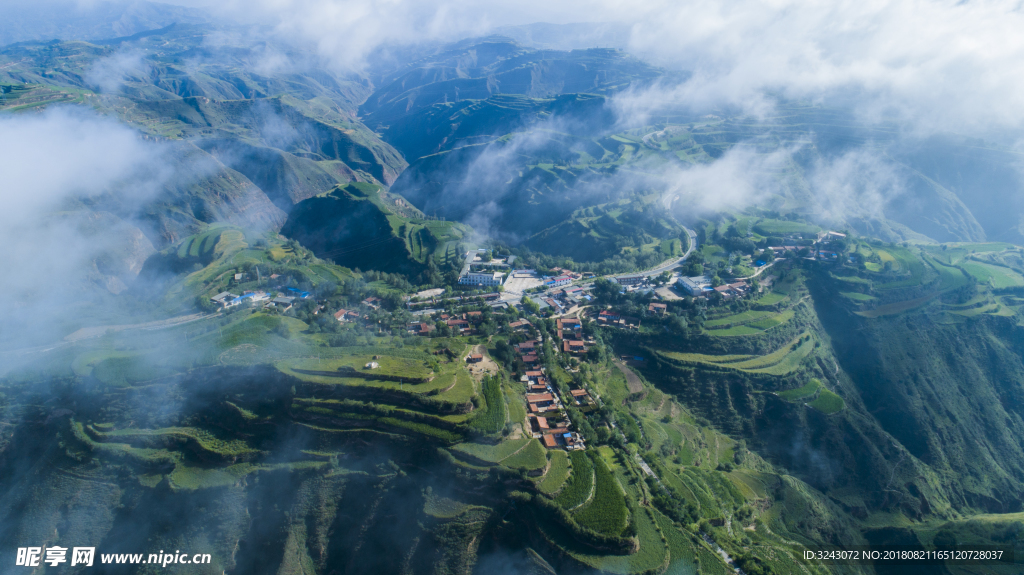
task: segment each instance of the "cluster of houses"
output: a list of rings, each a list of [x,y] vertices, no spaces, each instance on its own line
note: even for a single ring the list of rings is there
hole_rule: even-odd
[[[265,301],[269,299],[270,295],[264,292],[247,292],[242,295],[238,295],[228,292],[221,292],[211,298],[211,301],[223,308],[228,308],[240,305],[250,300],[254,302]]]
[[[476,326],[480,324],[483,320],[483,313],[480,311],[472,311],[461,314],[457,314],[451,315],[446,313],[439,316],[441,321],[444,321],[454,334],[463,335],[471,335],[476,333]],[[421,326],[416,333],[425,334],[434,329],[423,322],[415,322],[410,326],[410,330],[415,326]]]
[[[537,302],[541,309],[549,308],[556,313],[561,313],[565,310],[578,305],[583,305],[592,300],[592,296],[587,293],[582,287],[576,286],[570,286],[549,294],[545,297],[540,298]]]
[[[513,331],[526,331],[532,325],[527,319],[523,318],[510,323],[509,322],[508,328]]]
[[[556,448],[563,447],[570,450],[581,450],[585,448],[584,440],[579,433],[571,430],[571,423],[565,414],[560,400],[542,370],[528,370],[524,376],[528,387],[526,398],[529,409],[528,418],[533,437],[541,440],[542,444],[548,448]]]
[[[539,361],[536,348],[537,342],[536,340],[529,340],[515,345],[516,352],[518,353],[528,369],[538,369]]]
[[[599,324],[607,326],[618,327],[629,329],[638,329],[640,322],[638,318],[627,316],[623,316],[617,312],[610,310],[602,310],[597,314],[596,318]]]
[[[562,318],[556,320],[557,330],[558,335],[561,342],[562,352],[570,355],[577,356],[584,355],[587,351],[587,347],[582,334],[582,322],[577,318]]]
[[[334,313],[335,319],[340,322],[347,322],[354,321],[360,318],[366,316],[361,316],[358,312],[350,310],[345,309],[341,309]]]
[[[289,287],[272,299],[271,293],[260,291],[246,291],[241,296],[225,291],[211,297],[211,301],[225,309],[237,306],[247,302],[257,303],[264,302],[264,307],[274,307],[282,311],[286,311],[291,308],[296,300],[309,298],[311,294],[308,292]]]

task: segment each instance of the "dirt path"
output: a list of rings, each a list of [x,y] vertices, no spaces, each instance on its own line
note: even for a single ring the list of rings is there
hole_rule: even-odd
[[[497,364],[490,358],[484,345],[481,344],[474,347],[471,352],[473,354],[480,354],[483,358],[481,362],[474,364],[469,364],[470,372],[477,383],[481,382],[485,375],[496,375],[500,372]]]
[[[639,377],[623,363],[618,360],[613,360],[613,362],[616,366],[623,374],[627,381],[627,386],[631,393],[639,393],[643,392],[643,384]]]
[[[79,340],[100,337],[109,332],[114,332],[132,329],[144,329],[148,330],[161,329],[175,326],[205,318],[216,314],[209,314],[197,313],[188,315],[145,323],[130,325],[123,325],[103,326],[82,328],[64,338],[67,341],[71,342]]]

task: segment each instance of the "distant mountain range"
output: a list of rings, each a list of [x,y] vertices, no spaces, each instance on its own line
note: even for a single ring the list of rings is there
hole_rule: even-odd
[[[0,45],[30,41],[69,40],[95,41],[128,36],[178,23],[183,24],[209,23],[210,19],[206,13],[199,9],[155,2],[119,0],[91,2],[61,1],[39,3],[15,0],[4,7],[4,17],[0,22]]]

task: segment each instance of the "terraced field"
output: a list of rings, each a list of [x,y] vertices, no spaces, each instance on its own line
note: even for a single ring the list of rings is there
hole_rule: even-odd
[[[567,510],[572,510],[584,504],[591,496],[593,490],[595,474],[592,461],[585,452],[573,451],[569,453],[572,471],[568,479],[554,501]]]
[[[994,265],[984,263],[972,260],[963,262],[960,266],[980,282],[987,284],[994,288],[1003,288],[1020,286],[1024,286],[1024,278],[1018,273],[1010,269]]]
[[[568,479],[571,470],[569,466],[569,460],[568,455],[565,451],[559,450],[552,450],[550,453],[550,466],[539,485],[540,492],[550,495],[557,493],[562,487]]]
[[[773,314],[767,311],[759,311],[753,310],[737,314],[729,315],[719,319],[710,320],[705,323],[705,327],[711,329],[731,325],[741,325],[772,316]]]
[[[755,304],[762,306],[773,306],[786,300],[789,297],[785,294],[774,291],[771,291],[766,293],[756,300]]]
[[[751,373],[762,373],[772,375],[785,375],[794,371],[804,359],[813,351],[816,341],[813,336],[805,332],[774,352],[763,356],[725,355],[720,356],[662,351],[656,352],[665,357],[684,362],[703,364],[719,367],[725,367]]]
[[[853,301],[861,303],[873,301],[877,300],[877,298],[870,295],[857,292],[839,292],[842,296]]]
[[[801,303],[799,301],[780,312],[775,312],[763,310],[751,310],[729,315],[715,317],[705,322],[704,327],[710,335],[721,336],[737,336],[757,334],[787,322],[795,316],[795,307]],[[776,294],[769,295],[777,295],[781,298],[773,298],[768,301],[780,302],[785,300],[789,295]],[[794,288],[793,284],[781,288]]]
[[[911,299],[882,305],[870,310],[854,312],[866,318],[876,318],[888,315],[895,315],[921,306],[927,303],[939,294],[933,293]]]
[[[781,398],[790,402],[798,402],[815,396],[821,386],[821,382],[816,379],[812,379],[806,384],[799,388],[782,391],[776,394]]]
[[[819,393],[817,398],[809,403],[808,405],[827,415],[831,415],[840,411],[845,407],[845,403],[842,398],[830,390],[822,388]]]

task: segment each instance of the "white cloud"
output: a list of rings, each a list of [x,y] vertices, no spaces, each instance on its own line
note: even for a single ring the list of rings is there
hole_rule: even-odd
[[[985,130],[1008,124],[1019,128],[1024,122],[1024,33],[1024,16],[1016,2],[995,1],[909,0],[901,3],[878,0],[803,1],[791,0],[728,0],[721,2],[658,0],[635,2],[608,0],[548,2],[443,0],[236,0],[209,4],[210,9],[235,18],[269,25],[279,38],[310,49],[341,67],[359,67],[374,48],[401,43],[452,40],[506,26],[540,21],[558,23],[586,21],[623,23],[632,26],[629,50],[662,66],[693,72],[688,82],[662,89],[670,98],[699,105],[722,102],[763,112],[765,91],[795,98],[829,98],[848,101],[870,120],[894,116],[924,130]]]
[[[144,142],[128,128],[94,114],[54,108],[38,115],[0,116],[0,173],[4,174],[0,195],[0,267],[3,271],[3,289],[10,305],[0,307],[0,322],[8,328],[3,339],[14,337],[24,328],[30,329],[24,336],[57,338],[65,334],[49,332],[60,322],[73,320],[75,306],[93,300],[98,295],[90,286],[117,292],[125,288],[124,281],[138,273],[143,259],[153,251],[153,246],[137,227],[109,213],[89,210],[88,206],[116,192],[120,205],[130,211],[153,197],[169,173],[161,147]]]
[[[164,177],[158,148],[141,140],[134,131],[116,122],[93,114],[67,108],[56,108],[39,115],[11,115],[0,118],[0,131],[5,135],[0,141],[0,173],[4,174],[0,197],[4,207],[0,212],[0,226],[5,228],[25,221],[27,217],[58,209],[63,201],[73,197],[89,197],[108,192],[117,184],[130,180],[137,182],[158,182]],[[136,188],[136,197],[147,196],[154,188]]]
[[[120,91],[125,81],[134,78],[140,78],[148,74],[150,70],[149,64],[145,61],[141,52],[133,51],[120,51],[101,59],[97,60],[85,75],[86,83],[97,88],[102,93],[116,93]]]

